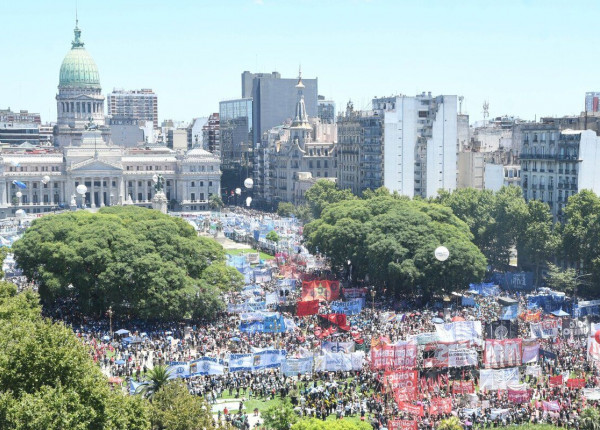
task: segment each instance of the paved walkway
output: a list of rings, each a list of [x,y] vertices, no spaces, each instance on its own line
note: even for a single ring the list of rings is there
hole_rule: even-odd
[[[239,406],[240,400],[228,399],[218,399],[216,403],[212,405],[213,415],[217,416],[219,411],[223,412],[224,408],[227,408],[230,414],[236,414],[239,410]],[[254,416],[254,411],[247,411],[244,405],[244,412],[247,414],[250,426],[251,429],[255,427],[256,423],[259,422],[262,424],[262,419],[259,411],[259,416]]]

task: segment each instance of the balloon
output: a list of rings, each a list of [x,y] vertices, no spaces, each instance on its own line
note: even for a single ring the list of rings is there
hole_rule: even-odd
[[[441,246],[437,248],[436,248],[434,253],[435,257],[438,261],[446,261],[449,257],[449,251],[445,246]]]
[[[237,195],[241,195],[241,188],[237,188],[236,187],[235,192]]]
[[[83,184],[81,184],[76,187],[76,189],[77,193],[82,195],[86,193],[87,191],[87,187]]]
[[[16,197],[20,199],[22,196],[23,195],[22,192],[19,191],[15,193]]]
[[[249,189],[251,189],[253,186],[253,180],[250,178],[246,178],[244,182],[244,186]]]
[[[13,160],[12,162],[11,160],[11,164],[13,167],[17,167],[21,164],[17,161]]]
[[[12,183],[19,188],[24,189],[28,188],[26,187],[28,186],[24,183],[16,180],[13,180]]]
[[[249,207],[252,201],[252,198],[251,197],[247,197],[246,202],[246,206],[248,206]]]
[[[595,337],[594,335],[596,342],[600,343],[600,330],[599,330],[595,333]]]
[[[24,218],[26,216],[26,212],[22,209],[20,209],[15,212],[15,216],[18,218]]]
[[[42,178],[41,182],[44,184],[46,184],[50,181],[50,177],[47,175],[46,175]]]

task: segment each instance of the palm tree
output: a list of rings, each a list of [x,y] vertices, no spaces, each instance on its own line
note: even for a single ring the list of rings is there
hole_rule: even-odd
[[[138,387],[136,393],[141,395],[151,400],[155,393],[157,392],[165,385],[169,382],[171,376],[171,372],[167,366],[159,365],[154,367],[147,373],[146,378],[146,383]]]
[[[453,416],[449,418],[441,420],[437,428],[437,430],[460,430],[464,429],[462,424],[458,418]]]
[[[581,415],[581,423],[580,427],[585,430],[596,430],[600,429],[600,412],[593,408],[587,407],[589,408],[584,409]]]

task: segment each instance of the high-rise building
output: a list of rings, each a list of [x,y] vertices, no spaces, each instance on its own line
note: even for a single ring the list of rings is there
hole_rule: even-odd
[[[330,100],[325,100],[324,96],[318,95],[318,117],[322,124],[332,124],[336,122],[335,102]]]
[[[349,189],[358,196],[368,189],[377,189],[383,185],[383,116],[373,111],[355,111],[351,102],[349,102],[345,113],[339,116],[337,120],[337,144],[338,186],[343,189]]]
[[[110,128],[105,126],[104,105],[104,98],[101,89],[98,69],[92,57],[84,48],[84,44],[81,38],[81,31],[76,23],[71,49],[65,56],[61,65],[59,78],[58,93],[56,97],[57,105],[57,124],[55,128],[55,145],[59,146],[80,145],[82,141],[82,133],[88,125],[92,124],[101,131],[102,140],[107,143],[110,139]]]
[[[18,112],[14,112],[9,109],[0,110],[0,143],[11,145],[20,145],[26,142],[33,145],[37,145],[41,143],[40,132],[41,119],[39,113],[31,113],[26,110],[22,110]]]
[[[218,156],[220,152],[220,126],[219,113],[214,113],[209,116],[207,123],[203,126],[202,130],[203,136],[203,145],[206,150]]]
[[[586,92],[585,99],[585,112],[600,112],[600,92]]]
[[[256,74],[245,71],[242,74],[242,99],[251,98],[253,103],[252,114],[252,121],[253,142],[260,142],[263,135],[267,130],[280,125],[291,119],[290,114],[294,111],[297,99],[296,79],[282,79],[278,71],[269,74],[261,73]],[[302,79],[305,86],[304,96],[307,114],[311,117],[317,117],[318,113],[317,103],[318,93],[318,79]]]
[[[117,117],[143,121],[152,121],[155,128],[158,128],[158,117],[157,96],[152,89],[146,89],[127,91],[120,89],[115,89],[107,95],[107,101],[108,115],[112,117]]]
[[[401,96],[373,99],[373,110],[384,116],[384,184],[390,191],[409,196],[434,197],[440,189],[451,191],[457,187],[457,154],[458,150],[457,113],[457,96],[433,96],[423,93],[415,97]]]
[[[600,194],[600,139],[594,130],[561,130],[557,124],[528,123],[519,125],[522,149],[520,154],[521,172],[521,184],[525,200],[538,200],[548,203],[554,216],[561,220],[563,216],[563,210],[569,197],[584,189],[593,190],[596,194]]]

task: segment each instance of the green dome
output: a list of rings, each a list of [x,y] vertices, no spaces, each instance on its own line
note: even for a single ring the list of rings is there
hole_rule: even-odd
[[[75,39],[72,43],[72,49],[66,55],[61,65],[59,80],[59,86],[72,87],[84,87],[101,89],[98,69],[92,57],[84,48],[84,44],[80,39],[81,32],[77,26],[75,29]]]

